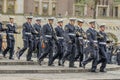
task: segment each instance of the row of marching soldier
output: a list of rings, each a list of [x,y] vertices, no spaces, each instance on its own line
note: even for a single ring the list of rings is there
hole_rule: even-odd
[[[42,65],[42,61],[48,56],[48,66],[54,66],[54,62],[57,58],[58,60],[58,64],[59,66],[63,66],[65,65],[65,61],[68,60],[69,62],[69,67],[74,68],[76,68],[74,62],[78,60],[79,60],[79,67],[81,67],[85,68],[86,65],[90,62],[92,62],[91,72],[96,72],[97,65],[101,63],[100,72],[106,72],[105,68],[106,68],[107,61],[106,42],[106,36],[107,38],[105,31],[105,24],[101,24],[99,27],[99,31],[98,33],[95,29],[95,21],[90,21],[89,23],[89,27],[86,32],[84,31],[82,27],[83,27],[84,21],[80,19],[77,19],[77,26],[75,26],[76,19],[75,18],[71,18],[69,19],[69,23],[63,27],[64,20],[60,19],[61,20],[57,20],[57,27],[54,28],[53,26],[54,18],[48,18],[48,22],[45,25],[41,26],[41,18],[36,18],[36,22],[33,26],[32,23],[32,21],[33,17],[29,16],[28,18],[27,16],[27,21],[23,24],[22,28],[22,32],[23,46],[18,52],[18,56],[17,57],[20,61],[20,59],[23,54],[28,49],[27,55],[26,56],[26,60],[29,61],[33,61],[32,59],[32,55],[33,51],[37,50],[37,59],[39,64]],[[9,59],[11,60],[15,59],[13,57],[15,51],[14,50],[15,41],[14,34],[19,34],[21,33],[16,31],[16,26],[14,23],[14,18],[12,17],[10,17],[10,22],[5,26],[8,28],[4,29],[2,27],[2,23],[0,26],[0,31],[6,31],[7,37],[6,35],[7,43],[7,47],[2,53],[4,58],[6,58],[6,54],[8,53],[8,50],[10,54]],[[0,48],[2,44],[1,38],[0,36]],[[54,51],[53,49],[57,50],[55,54],[53,54],[53,50]],[[54,43],[57,47],[58,48],[54,48]],[[88,55],[89,52],[89,56],[87,57],[86,58],[86,54]]]

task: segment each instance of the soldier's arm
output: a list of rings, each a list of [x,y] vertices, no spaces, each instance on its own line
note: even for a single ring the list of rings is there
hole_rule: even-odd
[[[90,43],[94,44],[94,40],[92,38],[90,31],[87,30],[86,32],[87,36],[87,40],[88,39]]]

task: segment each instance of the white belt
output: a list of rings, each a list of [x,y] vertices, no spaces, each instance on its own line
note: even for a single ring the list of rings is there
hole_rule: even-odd
[[[62,37],[57,37],[57,39],[65,39]]]
[[[106,42],[99,42],[99,44],[107,45],[106,44]]]
[[[69,33],[70,36],[75,36],[75,34],[73,33]]]
[[[83,37],[78,37],[78,39],[83,39]]]
[[[26,32],[25,34],[31,35],[31,33]]]
[[[99,42],[95,40],[96,41],[92,41],[95,43]]]
[[[85,42],[89,42],[89,40],[84,40]]]
[[[12,33],[7,33],[10,35],[15,35]]]
[[[52,38],[52,36],[50,35],[45,35],[45,37]]]

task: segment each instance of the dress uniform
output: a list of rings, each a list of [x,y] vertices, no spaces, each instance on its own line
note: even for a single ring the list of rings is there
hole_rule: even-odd
[[[91,68],[91,72],[96,72],[97,62],[98,61],[98,41],[97,41],[97,35],[98,35],[97,31],[94,28],[95,25],[94,24],[95,24],[95,21],[92,21],[88,23],[90,24],[90,28],[86,31],[86,34],[87,34],[87,38],[89,40],[89,45],[88,46],[89,46],[90,55],[91,54],[90,57],[87,58],[86,60],[83,61],[83,67],[85,67],[86,64],[87,64],[87,63],[92,61],[92,68]],[[93,60],[93,61],[92,60]]]
[[[64,65],[65,60],[68,58],[69,55],[69,67],[76,67],[74,66],[75,56],[75,49],[76,51],[75,46],[75,39],[76,37],[75,28],[74,24],[76,19],[72,18],[70,18],[70,23],[68,23],[65,27],[65,33],[69,36],[69,40],[67,44],[67,53],[63,55],[62,62],[63,67]]]
[[[78,26],[76,28],[76,36],[77,34],[76,38],[77,36],[76,40],[77,54],[75,57],[75,61],[76,60],[79,58],[79,63],[80,61],[79,66],[80,67],[82,67],[82,63],[81,63],[83,60],[83,56],[84,42],[85,34],[86,34],[84,30],[82,28],[82,24],[85,22],[83,20],[79,19],[76,21],[78,22]]]
[[[39,58],[41,54],[42,50],[41,45],[41,39],[40,39],[42,36],[41,27],[42,29],[40,22],[41,24],[41,18],[36,18],[36,23],[34,25],[35,32],[36,30],[38,34],[34,34],[34,44],[33,42],[34,48],[33,46],[34,50],[33,51],[37,50],[37,58]]]
[[[57,38],[58,45],[57,46],[58,51],[57,52],[54,56],[53,54],[53,60],[52,60],[53,62],[56,58],[60,59],[58,61],[58,65],[61,66],[61,63],[63,55],[66,51],[65,45],[64,45],[66,40],[65,31],[63,29],[63,20],[61,19],[59,20],[58,21],[58,25],[55,29]],[[62,24],[62,25],[61,26],[61,24]]]
[[[3,29],[3,25],[0,21],[0,52],[2,52],[2,32],[6,30]]]
[[[42,34],[44,41],[45,45],[44,52],[39,58],[39,63],[41,66],[41,62],[46,56],[47,58],[47,54],[49,58],[48,66],[53,66],[52,62],[54,61],[52,61],[53,57],[53,46],[54,48],[53,44],[54,46],[53,41],[55,41],[56,43],[57,39],[55,34],[55,30],[54,30],[52,25],[54,20],[54,18],[49,18],[48,21],[48,23],[44,25],[43,26],[42,32],[43,36]]]
[[[12,61],[14,53],[14,48],[15,42],[14,33],[18,34],[16,33],[18,33],[16,30],[16,26],[14,22],[12,21],[14,21],[14,17],[10,17],[10,24],[9,22],[6,26],[7,28],[6,32],[7,36],[6,35],[7,41],[7,47],[3,52],[3,57],[6,57],[7,52],[9,51],[10,53],[9,59],[11,59]]]
[[[102,64],[100,68],[100,72],[105,72],[105,70],[107,62],[107,51],[106,46],[107,36],[103,29],[105,29],[105,24],[101,24],[100,27],[100,29],[99,34],[103,37],[99,38],[98,37],[99,50],[99,54],[100,60],[99,58],[98,64],[101,63]]]
[[[31,60],[33,49],[33,34],[35,34],[35,31],[31,23],[32,22],[32,18],[34,17],[31,16],[27,17],[28,22],[27,20],[27,22],[23,24],[23,28],[22,32],[23,38],[24,47],[19,51],[19,55],[18,58],[19,60],[22,55],[27,49],[28,47],[28,50],[26,58],[27,61],[33,61]]]

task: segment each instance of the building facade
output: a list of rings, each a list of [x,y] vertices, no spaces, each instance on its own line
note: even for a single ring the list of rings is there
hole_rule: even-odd
[[[67,16],[84,17],[92,17],[94,12],[94,0],[0,0],[0,13],[7,14],[31,14],[45,16],[64,16],[62,17]],[[96,8],[96,16],[99,17],[113,17],[120,18],[120,0],[98,0],[98,2]]]

